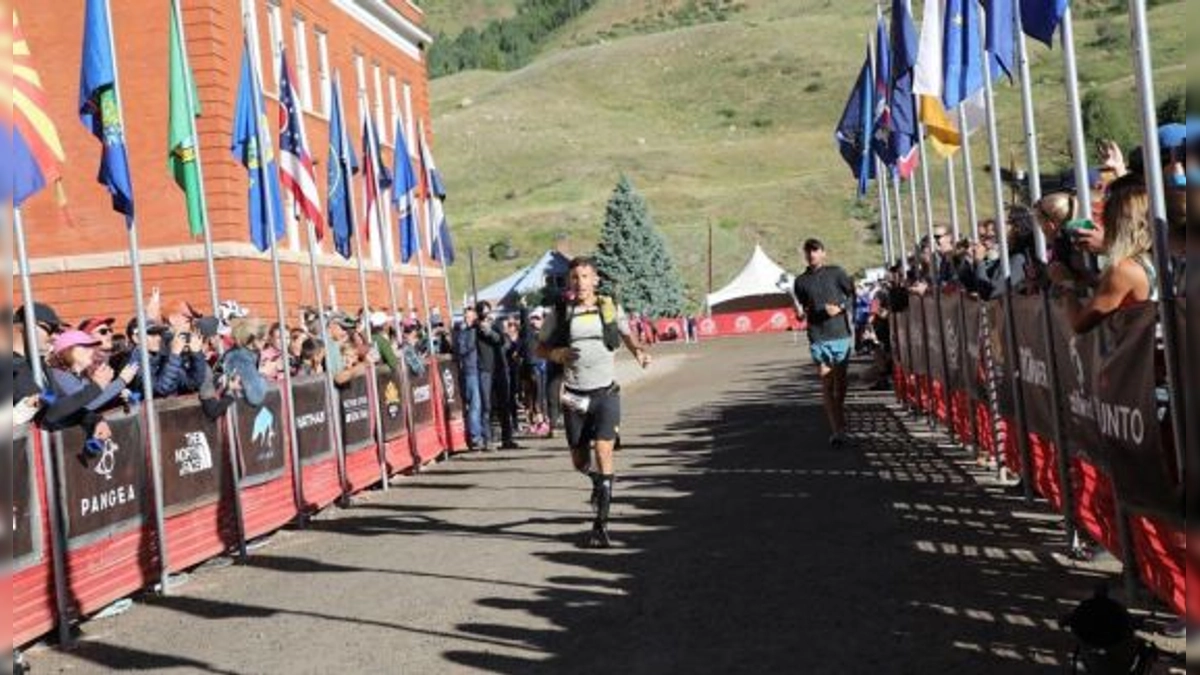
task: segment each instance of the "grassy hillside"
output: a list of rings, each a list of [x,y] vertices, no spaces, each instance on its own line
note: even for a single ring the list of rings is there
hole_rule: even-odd
[[[834,146],[832,131],[863,56],[865,35],[872,25],[870,6],[825,0],[745,0],[735,3],[682,0],[604,0],[592,11],[561,30],[536,63],[512,73],[463,73],[433,81],[438,158],[453,191],[448,207],[461,248],[475,246],[480,284],[499,278],[519,264],[490,262],[484,253],[489,244],[507,238],[529,258],[549,246],[558,233],[569,233],[574,251],[588,251],[597,236],[605,202],[620,173],[628,174],[646,196],[670,243],[693,300],[701,301],[705,288],[708,225],[716,228],[716,285],[721,286],[743,263],[757,240],[786,267],[797,267],[796,244],[806,236],[821,235],[851,269],[874,263],[879,252],[866,225],[874,219],[874,197],[860,206],[853,198],[853,183]],[[1086,86],[1106,87],[1134,107],[1128,52],[1096,35],[1109,35],[1123,17],[1116,15],[1078,21],[1081,69]],[[1060,52],[1033,45],[1044,163],[1050,167],[1067,163]],[[1184,4],[1174,3],[1152,10],[1160,91],[1183,84]],[[998,94],[1002,122],[1003,155],[1023,164],[1018,91],[1004,86]],[[456,288],[465,290],[468,270],[462,264],[453,271]],[[981,135],[973,144],[979,168],[987,161]],[[987,179],[979,175],[980,205],[990,204]],[[935,194],[943,191],[944,172],[939,164],[933,170]],[[712,12],[696,16],[690,7]]]
[[[517,0],[421,0],[419,4],[426,17],[426,24],[435,35],[441,33],[453,37],[468,26],[478,28],[484,26],[488,21],[510,17],[516,12]]]

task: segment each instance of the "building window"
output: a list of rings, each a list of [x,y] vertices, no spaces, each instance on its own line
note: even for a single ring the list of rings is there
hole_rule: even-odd
[[[309,56],[306,37],[306,21],[302,16],[296,15],[293,19],[293,33],[295,69],[299,94],[303,108],[311,112],[314,108],[311,74],[309,64]]]
[[[403,85],[405,131],[409,145],[410,154],[416,158],[417,149],[416,134],[413,111],[412,94],[412,89],[410,83],[406,82]]]
[[[380,65],[374,62],[373,66],[374,110],[375,122],[381,144],[388,144],[389,132],[385,116],[384,99],[382,81],[382,73]]]
[[[388,76],[388,80],[390,124],[394,135],[399,129],[398,123],[403,119],[400,112],[397,81],[395,73],[389,72]],[[398,139],[394,139],[394,144],[398,145]]]
[[[268,13],[268,26],[270,43],[271,63],[271,71],[274,75],[273,84],[275,93],[279,92],[280,72],[280,59],[283,43],[282,10],[277,0],[270,0],[267,5]]]
[[[320,110],[326,117],[330,117],[332,102],[331,77],[330,73],[327,34],[324,30],[317,29],[315,33],[318,56],[317,66],[318,70],[319,92],[321,97]]]

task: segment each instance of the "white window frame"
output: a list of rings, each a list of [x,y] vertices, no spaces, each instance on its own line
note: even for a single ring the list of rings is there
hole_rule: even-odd
[[[330,70],[328,46],[328,32],[317,26],[314,30],[316,40],[318,61],[317,62],[319,86],[321,99],[319,108],[322,114],[327,118],[331,116],[332,96],[332,86]]]
[[[309,112],[315,112],[311,73],[306,35],[307,31],[307,22],[301,14],[293,14],[293,33],[294,53],[296,76],[298,80],[299,93],[303,109]]]
[[[374,98],[373,110],[377,129],[381,145],[389,145],[390,132],[387,128],[387,123],[385,116],[384,100],[382,78],[382,69],[379,61],[373,62],[373,76]]]
[[[282,8],[279,0],[268,0],[267,4],[268,26],[271,56],[271,71],[274,77],[271,91],[278,95],[280,88],[280,57],[284,43],[282,17]]]
[[[395,72],[389,71],[388,76],[388,85],[390,109],[391,114],[390,125],[393,130],[393,135],[398,122],[404,121],[399,106],[399,102],[397,81]],[[398,141],[393,139],[395,145]],[[408,141],[407,136],[404,140]]]
[[[413,113],[412,92],[412,88],[410,83],[406,81],[403,85],[404,117],[405,125],[405,131],[409,146],[409,152],[412,157],[417,157],[418,148],[418,144],[416,140],[415,119]]]

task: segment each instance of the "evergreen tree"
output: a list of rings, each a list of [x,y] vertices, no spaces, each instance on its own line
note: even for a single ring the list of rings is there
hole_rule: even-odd
[[[684,295],[681,282],[662,235],[658,232],[649,213],[645,199],[638,193],[627,177],[622,175],[606,208],[606,216],[596,256],[597,263],[602,279],[601,292],[615,296],[628,311],[645,314],[652,317],[679,316],[684,308]]]

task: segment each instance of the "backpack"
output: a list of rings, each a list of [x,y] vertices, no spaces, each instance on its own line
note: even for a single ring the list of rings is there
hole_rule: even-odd
[[[603,341],[607,351],[616,352],[622,344],[622,336],[617,322],[616,309],[616,304],[611,298],[604,296],[599,296],[596,310],[601,319],[603,330]],[[564,300],[555,304],[555,330],[549,342],[551,348],[569,347],[572,343],[571,328],[571,322],[575,315],[573,306],[569,306]]]

